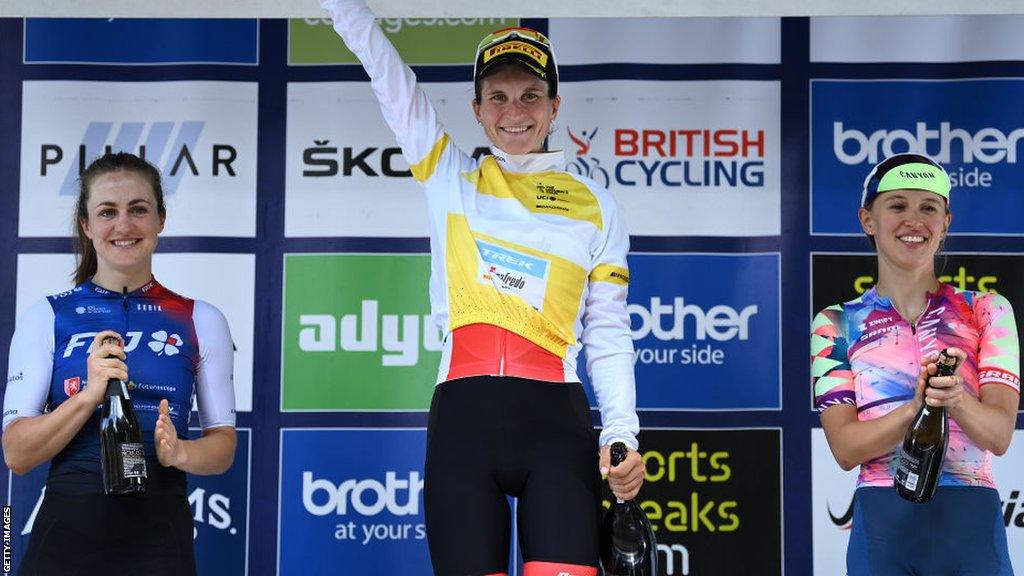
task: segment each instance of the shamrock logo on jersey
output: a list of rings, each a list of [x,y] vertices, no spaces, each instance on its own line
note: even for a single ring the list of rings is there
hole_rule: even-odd
[[[181,337],[177,334],[168,335],[166,331],[160,330],[151,335],[155,339],[148,344],[150,348],[159,355],[167,354],[169,356],[179,353],[178,347],[182,342]]]

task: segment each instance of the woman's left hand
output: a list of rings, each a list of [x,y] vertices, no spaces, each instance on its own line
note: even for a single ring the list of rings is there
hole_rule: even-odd
[[[610,446],[606,445],[601,448],[599,461],[601,476],[606,476],[611,490],[616,497],[622,500],[629,500],[636,497],[643,483],[645,469],[642,458],[637,451],[627,448],[628,452],[625,461],[614,467],[610,467]]]
[[[919,386],[927,385],[924,389],[925,402],[929,406],[936,407],[957,408],[964,399],[964,390],[963,381],[960,375],[960,368],[966,358],[966,353],[959,348],[951,347],[947,349],[950,355],[958,358],[958,364],[954,375],[945,377],[935,376],[937,369],[936,362],[938,355],[931,355],[923,359],[919,377]]]
[[[185,463],[186,455],[184,444],[177,436],[176,430],[171,420],[168,401],[164,399],[159,403],[158,416],[154,433],[154,442],[158,459],[161,465],[167,467],[172,466],[179,467]]]

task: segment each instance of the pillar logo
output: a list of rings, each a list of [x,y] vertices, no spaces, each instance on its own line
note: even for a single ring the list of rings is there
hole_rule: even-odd
[[[775,254],[714,255],[710,254],[632,254],[628,257],[632,281],[627,307],[634,343],[638,407],[650,409],[771,409],[780,406],[779,293],[779,256]]]
[[[280,575],[334,574],[338,566],[359,566],[366,574],[409,574],[415,576],[431,574],[423,509],[423,463],[426,438],[423,429],[283,429],[281,433],[281,483],[278,542]],[[320,558],[315,565],[305,559]]]
[[[1024,79],[987,79],[983,80],[871,81],[816,80],[811,83],[812,227],[815,233],[861,234],[855,215],[864,178],[871,167],[890,155],[908,152],[926,154],[941,164],[949,174],[954,191],[951,198],[956,219],[952,233],[1024,233],[1024,223],[1014,216],[1019,212],[1018,192],[1024,184],[1024,173],[1019,169],[1024,131],[1024,111],[1001,104],[1024,97]],[[972,101],[973,106],[955,106],[955,102]]]
[[[285,410],[424,410],[428,407],[437,373],[442,345],[440,332],[430,314],[427,292],[430,259],[426,254],[404,255],[295,255],[285,257],[285,294],[283,331],[282,406]]]

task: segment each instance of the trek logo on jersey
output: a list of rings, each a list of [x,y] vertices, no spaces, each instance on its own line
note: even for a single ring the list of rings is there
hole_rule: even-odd
[[[500,291],[518,296],[538,311],[542,311],[547,287],[547,282],[550,265],[549,261],[521,252],[477,239],[476,242],[480,256],[478,282],[488,285],[492,285]]]
[[[204,121],[175,121],[129,122],[91,121],[87,126],[79,144],[75,147],[54,143],[44,143],[40,145],[39,177],[48,177],[55,168],[63,168],[63,182],[59,190],[60,196],[73,196],[77,194],[78,177],[92,159],[104,153],[115,151],[130,151],[158,166],[164,176],[164,194],[175,194],[184,174],[234,177],[236,173],[234,163],[239,155],[236,147],[228,144],[212,144],[208,149],[198,149],[197,145],[206,125]]]
[[[81,387],[81,378],[77,376],[69,378],[66,378],[63,383],[63,387],[66,394],[69,398],[75,395],[80,391]]]
[[[851,216],[857,209],[864,178],[872,166],[894,154],[908,152],[928,155],[947,169],[953,189],[949,203],[957,215],[952,233],[1024,233],[1024,223],[1019,220],[1019,192],[1024,186],[1024,173],[1019,166],[1021,143],[1024,138],[1024,111],[1007,104],[1024,98],[1024,79],[1007,78],[978,80],[876,81],[814,80],[811,85],[811,142],[812,146],[811,179],[813,232],[860,234],[859,223]],[[967,100],[972,106],[960,105]]]

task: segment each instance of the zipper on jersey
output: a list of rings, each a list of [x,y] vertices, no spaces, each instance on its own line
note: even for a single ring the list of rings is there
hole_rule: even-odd
[[[124,316],[123,318],[124,324],[124,328],[123,332],[124,338],[128,338],[128,332],[129,324],[128,319],[129,311],[128,290],[127,286],[123,286],[122,291],[122,300]],[[127,346],[127,340],[126,343]]]

